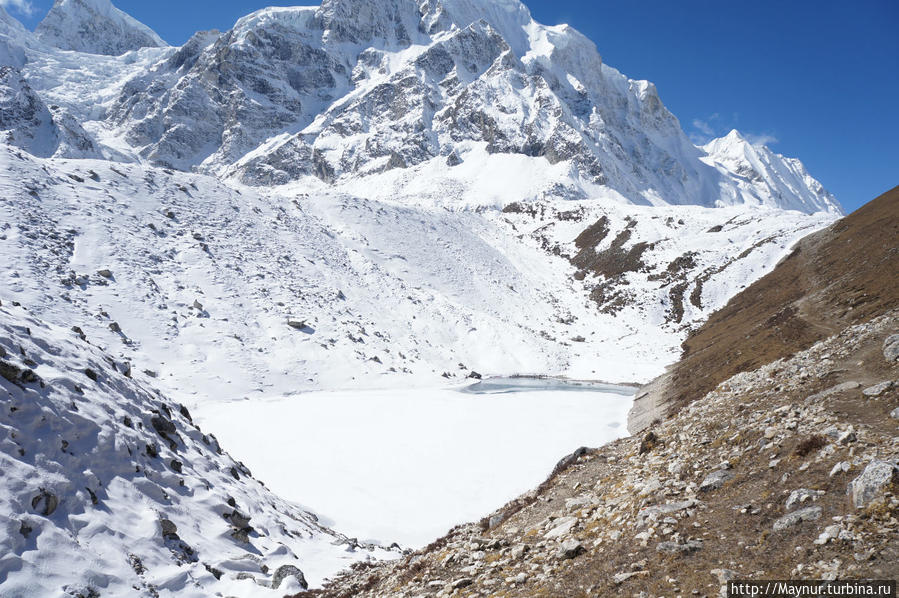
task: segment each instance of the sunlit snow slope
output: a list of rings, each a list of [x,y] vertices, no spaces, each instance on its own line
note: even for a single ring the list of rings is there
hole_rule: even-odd
[[[185,402],[321,388],[366,387],[463,379],[473,370],[483,374],[542,373],[615,381],[645,381],[674,358],[685,330],[769,268],[804,234],[830,221],[827,215],[811,217],[797,212],[689,207],[636,207],[607,202],[549,201],[510,205],[504,210],[445,210],[366,200],[338,193],[290,194],[224,185],[212,177],[102,161],[39,159],[19,150],[0,147],[0,248],[6,267],[0,274],[0,299],[19,301],[50,321],[81,327],[111,352]]]

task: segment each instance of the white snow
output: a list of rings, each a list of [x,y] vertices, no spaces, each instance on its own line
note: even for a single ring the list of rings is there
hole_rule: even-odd
[[[19,301],[52,322],[81,326],[112,352],[160,375],[152,382],[189,405],[239,396],[270,396],[303,390],[436,385],[445,373],[462,378],[472,369],[485,375],[544,374],[622,382],[646,382],[675,358],[687,330],[751,281],[767,272],[798,238],[830,222],[833,217],[763,209],[631,206],[600,199],[578,202],[551,199],[534,205],[536,216],[485,209],[449,210],[444,207],[415,207],[324,191],[302,196],[297,188],[274,191],[229,187],[211,177],[101,161],[43,160],[0,146],[0,226],[5,271],[0,272],[0,299]],[[647,269],[628,273],[614,287],[633,296],[619,313],[602,313],[589,295],[604,279],[593,274],[578,282],[566,255],[578,253],[573,241],[584,229],[605,216],[611,228],[601,251],[629,226],[632,236],[626,247],[642,242],[653,245],[642,255]],[[655,278],[684,254],[696,254],[690,278],[705,275],[699,307],[687,300],[681,322],[668,321],[670,280]],[[311,331],[296,331],[286,324],[288,317],[309,318]],[[111,269],[112,280],[96,274]],[[123,334],[108,329],[115,321]]]
[[[278,596],[301,587],[292,579],[276,593],[238,575],[244,573],[266,583],[281,564],[300,567],[310,585],[320,585],[325,576],[368,557],[390,558],[397,554],[372,546],[357,547],[345,537],[322,526],[315,517],[262,486],[244,466],[222,451],[215,437],[194,426],[186,410],[128,377],[126,364],[114,360],[68,328],[48,326],[19,307],[0,306],[0,520],[0,595],[12,598],[89,595],[91,589],[103,596],[207,597],[211,595]],[[251,529],[245,542],[235,537],[234,510],[248,517]],[[171,423],[173,432],[165,438],[156,432],[155,417]],[[163,519],[177,526],[177,537],[163,537]],[[23,377],[24,371],[32,371],[38,378]],[[151,455],[148,446],[154,446],[159,456]]]
[[[581,446],[598,446],[627,434],[626,421],[633,392],[572,391],[562,388],[491,394],[465,394],[458,389],[407,388],[380,391],[318,392],[266,399],[256,398],[201,407],[197,416],[204,426],[214,430],[278,495],[300,502],[323,517],[322,521],[350,536],[418,548],[443,535],[454,525],[476,520],[543,481],[560,458]]]

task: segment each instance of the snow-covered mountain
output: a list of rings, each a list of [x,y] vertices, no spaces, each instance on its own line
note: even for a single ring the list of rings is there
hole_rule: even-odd
[[[823,200],[828,206],[839,207],[837,201],[820,183],[811,176],[799,160],[774,153],[764,145],[753,144],[747,140],[735,129],[726,136],[712,141],[702,147],[709,155],[702,160],[714,165],[723,175],[729,176],[736,186],[722,185],[722,195],[729,196],[733,202],[740,201],[761,206],[768,205],[773,201],[775,205],[789,209],[802,209],[802,206],[814,205]]]
[[[485,168],[508,189],[499,204],[545,197],[587,198],[612,192],[629,203],[656,205],[751,205],[839,213],[838,202],[804,172],[790,193],[771,179],[794,176],[801,167],[771,153],[761,177],[746,176],[743,168],[691,143],[650,82],[630,80],[603,62],[593,43],[568,26],[540,26],[518,0],[377,0],[327,0],[319,7],[268,8],[240,19],[228,33],[200,32],[181,48],[165,48],[158,36],[135,37],[144,28],[120,15],[106,0],[59,0],[34,35],[1,35],[24,49],[23,76],[45,100],[78,116],[107,156],[227,176],[255,186],[299,182],[306,186],[375,187],[388,197],[405,197],[408,179],[435,181],[431,189],[419,189],[408,201],[490,204],[470,189],[470,168]],[[115,54],[97,46],[96,36],[77,25],[93,13],[104,15],[87,23],[111,23],[99,38],[119,50],[145,47],[136,55],[115,59],[81,55],[74,70],[69,58],[46,45],[71,47],[46,32],[59,29],[82,41],[86,52]],[[523,162],[540,182],[523,188],[517,183]]]
[[[0,593],[11,598],[38,596],[210,596],[220,592],[270,596],[272,587],[282,595],[320,583],[325,575],[371,556],[390,556],[387,550],[353,541],[320,525],[312,515],[270,493],[243,465],[224,453],[215,437],[194,426],[189,410],[134,381],[129,364],[116,361],[93,345],[80,329],[49,326],[30,315],[22,307],[0,306],[0,462],[3,472],[0,505]]]
[[[65,50],[73,50],[81,52],[116,56],[145,47],[161,47],[167,45],[154,31],[112,5],[111,0],[55,0],[54,5],[35,31],[36,36],[44,43]]]

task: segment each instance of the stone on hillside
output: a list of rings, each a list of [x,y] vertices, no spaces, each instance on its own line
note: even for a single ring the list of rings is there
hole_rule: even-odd
[[[849,463],[845,461],[841,461],[834,465],[830,472],[829,476],[832,477],[841,473],[848,472],[851,467]]]
[[[590,505],[597,501],[596,496],[585,495],[581,495],[583,496],[568,498],[565,502],[566,509],[569,511],[577,510]]]
[[[789,510],[809,500],[816,501],[818,497],[824,494],[824,491],[808,490],[810,489],[801,488],[791,492],[786,502],[785,508]]]
[[[640,510],[637,515],[637,520],[639,524],[643,524],[647,521],[655,521],[661,516],[675,514],[694,507],[700,503],[694,499],[687,499],[687,500],[646,507]]]
[[[638,576],[647,574],[646,572],[640,571],[634,572],[623,572],[613,575],[613,581],[617,586],[632,578]]]
[[[702,541],[689,541],[683,544],[675,542],[667,541],[657,544],[656,551],[661,553],[676,554],[689,554],[697,551],[702,548]]]
[[[250,522],[251,518],[242,514],[239,511],[235,510],[228,516],[232,525],[236,528],[240,529],[248,527]]]
[[[714,569],[709,572],[718,579],[719,584],[724,585],[728,582],[734,579],[738,575],[735,571],[728,569]]]
[[[899,468],[896,464],[878,460],[874,460],[866,466],[865,470],[856,478],[849,483],[847,490],[852,502],[856,508],[862,508],[868,505],[885,492],[890,485],[899,483]]]
[[[557,557],[563,560],[576,558],[576,557],[585,552],[583,545],[578,541],[574,539],[569,539],[562,543],[557,552]]]
[[[278,589],[283,581],[288,577],[294,577],[299,583],[303,590],[308,589],[308,584],[302,571],[298,568],[292,565],[283,565],[274,572],[271,587],[273,589]]]
[[[543,536],[547,539],[557,538],[568,535],[577,522],[577,518],[573,517],[564,517],[555,521],[553,527]]]
[[[899,361],[899,334],[895,334],[886,338],[883,345],[883,354],[886,360],[891,363]]]
[[[728,481],[734,478],[734,474],[726,470],[718,470],[707,475],[701,483],[699,487],[699,491],[706,492],[718,489],[724,485]]]
[[[171,521],[167,519],[161,519],[160,521],[162,536],[166,539],[175,540],[179,539],[177,532],[177,526]]]
[[[31,503],[34,510],[44,516],[47,517],[53,514],[57,508],[59,503],[58,497],[51,493],[43,489],[41,489],[39,493],[33,498]]]
[[[822,514],[822,507],[814,506],[798,510],[788,514],[778,519],[773,526],[774,531],[780,531],[794,526],[805,521],[813,521],[819,519]]]
[[[899,408],[895,408],[890,414],[890,416],[891,418],[899,420]]]
[[[160,415],[161,416],[155,416],[151,418],[151,425],[157,433],[164,437],[175,434],[176,432],[176,427],[171,421]]]
[[[884,392],[888,391],[893,385],[893,381],[885,381],[875,385],[867,388],[863,390],[863,395],[867,397],[872,398],[881,396]]]
[[[813,543],[817,545],[822,545],[826,544],[832,540],[838,538],[842,529],[840,525],[837,524],[826,527],[825,529],[818,537]]]

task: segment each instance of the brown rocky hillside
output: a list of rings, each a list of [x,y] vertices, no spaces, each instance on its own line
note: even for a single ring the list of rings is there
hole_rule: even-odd
[[[706,394],[727,378],[793,354],[851,325],[862,323],[899,306],[899,292],[895,289],[899,278],[899,187],[896,187],[830,227],[801,240],[790,255],[776,269],[736,296],[684,342],[682,358],[671,370],[663,402],[676,410]]]

